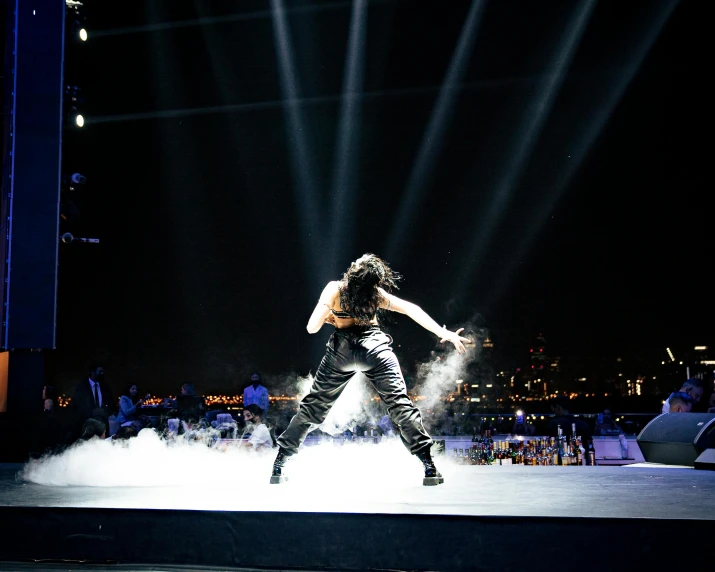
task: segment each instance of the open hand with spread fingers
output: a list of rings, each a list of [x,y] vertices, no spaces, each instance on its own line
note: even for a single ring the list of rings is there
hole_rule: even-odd
[[[466,353],[465,345],[470,346],[475,344],[471,339],[464,337],[460,335],[464,330],[464,328],[460,328],[455,332],[448,331],[445,326],[446,332],[441,339],[441,343],[448,341],[454,345],[458,353],[461,354]]]

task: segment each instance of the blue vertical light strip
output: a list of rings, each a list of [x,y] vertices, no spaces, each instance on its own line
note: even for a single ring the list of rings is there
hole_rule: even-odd
[[[10,349],[35,349],[54,348],[56,342],[58,249],[61,160],[65,0],[53,0],[46,2],[14,0],[14,12],[7,22],[14,25],[12,43],[14,53],[7,60],[13,77],[6,85],[10,93],[8,143],[4,152],[8,154],[3,193],[6,233],[4,237],[7,248],[4,258],[4,314],[2,338],[3,347]]]
[[[12,256],[12,234],[14,191],[15,153],[15,105],[17,89],[17,75],[16,70],[17,66],[18,50],[19,0],[16,0],[14,8],[13,42],[12,75],[12,90],[10,107],[11,111],[10,132],[10,168],[8,176],[9,190],[8,194],[7,229],[5,261],[5,290],[3,314],[3,348],[8,350],[9,334],[11,284]]]
[[[60,36],[61,47],[59,93],[58,125],[59,131],[59,138],[57,179],[58,183],[56,197],[56,211],[58,215],[55,220],[56,224],[54,236],[56,237],[55,244],[55,259],[56,263],[55,270],[54,295],[55,304],[53,310],[53,350],[56,342],[58,290],[59,242],[60,218],[61,188],[63,161],[63,134],[64,112],[64,84],[66,33],[66,9],[63,9],[61,19],[61,38]]]

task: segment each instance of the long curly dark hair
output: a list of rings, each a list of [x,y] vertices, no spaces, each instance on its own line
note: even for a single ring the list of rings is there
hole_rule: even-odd
[[[367,253],[352,263],[341,279],[340,289],[340,304],[343,310],[354,316],[359,324],[368,324],[378,313],[381,297],[378,288],[382,288],[388,292],[398,288],[396,282],[401,278],[399,274],[391,270],[387,263],[374,254]]]

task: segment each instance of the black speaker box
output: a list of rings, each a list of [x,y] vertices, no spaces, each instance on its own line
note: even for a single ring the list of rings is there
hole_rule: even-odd
[[[647,462],[672,465],[694,466],[694,462],[704,450],[715,446],[715,414],[705,413],[670,413],[659,415],[646,425],[637,438],[637,442]]]
[[[702,452],[699,457],[695,460],[694,465],[695,469],[706,470],[710,470],[715,471],[715,448],[711,448]]]

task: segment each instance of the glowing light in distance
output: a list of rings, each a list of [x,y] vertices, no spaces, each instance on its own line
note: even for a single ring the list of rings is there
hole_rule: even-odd
[[[668,354],[671,359],[671,361],[675,361],[675,359],[671,350],[669,349],[671,348],[666,348]]]
[[[86,30],[87,29],[82,28],[79,31],[79,37],[83,42],[88,40],[88,34]]]
[[[519,410],[516,413],[517,416],[519,416],[523,415],[523,411]]]
[[[83,127],[85,123],[84,117],[80,114],[77,114],[75,118],[75,122],[78,127]]]

